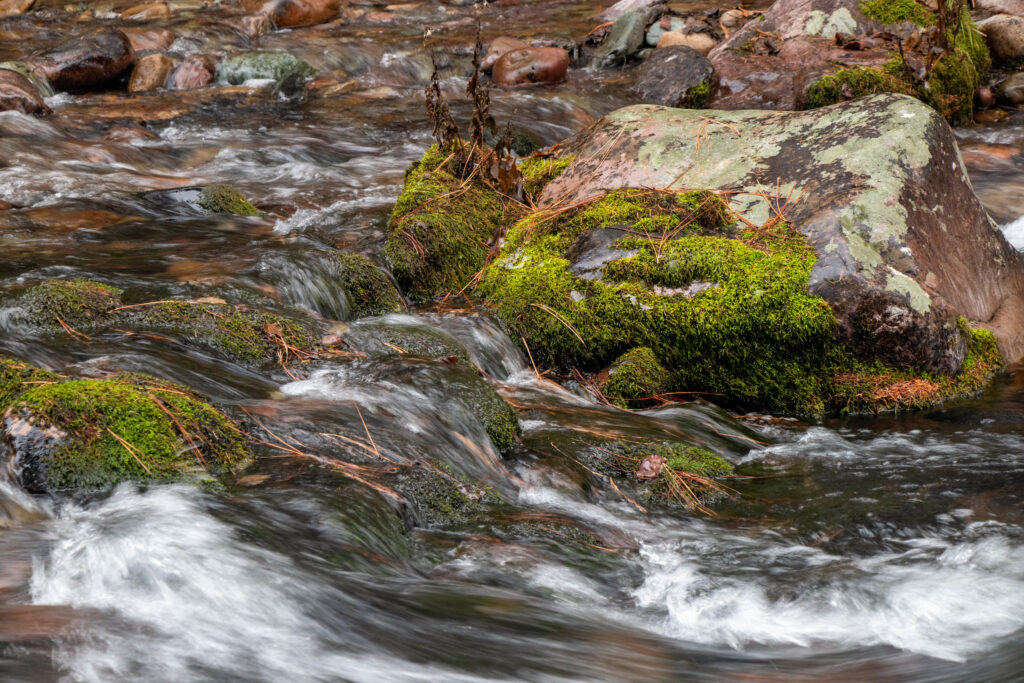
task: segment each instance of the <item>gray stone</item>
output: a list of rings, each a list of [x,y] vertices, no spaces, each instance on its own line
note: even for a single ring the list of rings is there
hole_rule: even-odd
[[[637,76],[633,91],[646,103],[675,107],[689,107],[700,108],[706,103],[709,84],[713,73],[712,63],[693,48],[678,45],[660,48],[637,69]]]
[[[1024,17],[1006,14],[999,14],[978,23],[978,27],[984,34],[994,61],[1005,64],[1016,65],[1024,58]]]
[[[617,19],[608,35],[595,52],[597,65],[604,67],[621,64],[633,57],[644,45],[647,27],[660,12],[661,7],[649,7],[645,8],[630,10]]]

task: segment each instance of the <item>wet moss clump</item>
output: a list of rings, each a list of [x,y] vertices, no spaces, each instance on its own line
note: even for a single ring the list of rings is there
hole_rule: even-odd
[[[707,449],[675,442],[660,442],[644,444],[613,442],[598,448],[596,460],[600,472],[633,484],[644,503],[668,507],[700,507],[724,496],[724,490],[715,480],[734,474],[734,465]]]
[[[930,27],[936,23],[936,18],[933,13],[915,0],[867,0],[861,3],[861,9],[865,15],[883,24],[889,25],[905,22],[910,22],[922,27]]]
[[[11,359],[0,359],[0,414],[6,411],[12,402],[28,388],[61,381],[64,379],[61,375]]]
[[[642,408],[651,405],[655,396],[664,392],[667,373],[651,349],[646,347],[641,347],[630,351],[619,357],[610,368],[607,381],[600,387],[603,394],[618,405],[625,408]]]
[[[537,364],[560,369],[600,370],[629,350],[646,346],[667,370],[666,387],[669,391],[707,393],[727,404],[765,408],[781,412],[822,412],[820,380],[835,340],[836,322],[829,305],[806,289],[816,255],[798,231],[781,223],[769,234],[732,225],[728,208],[711,192],[670,193],[620,189],[591,204],[552,216],[541,211],[515,224],[499,257],[484,273],[478,290],[493,306],[515,337],[524,337]],[[610,246],[624,255],[602,266],[598,279],[583,278],[575,273],[568,253],[578,239],[606,229],[622,234]]]
[[[390,278],[365,256],[354,254],[338,254],[335,258],[339,278],[342,283],[342,288],[348,298],[351,319],[402,311],[402,303],[400,295]]]
[[[51,330],[63,330],[65,325],[77,330],[93,329],[107,322],[121,304],[122,290],[102,283],[81,279],[49,280],[28,288],[15,297],[13,304],[18,310],[11,316],[14,322],[36,328]]]
[[[436,145],[428,149],[423,158],[407,171],[405,184],[390,218],[387,230],[388,238],[384,252],[399,283],[414,299],[425,300],[464,289],[484,265],[503,221],[516,211],[517,204],[506,200],[471,172],[464,173],[459,161],[462,155],[453,154]]]
[[[16,415],[41,429],[50,428],[60,435],[52,449],[30,453],[41,462],[20,464],[41,473],[40,482],[46,490],[107,488],[123,481],[169,481],[220,474],[247,462],[250,455],[243,436],[230,419],[197,395],[180,386],[141,375],[123,375],[105,380],[72,380],[28,386],[10,406],[10,414]]]
[[[203,188],[198,201],[198,205],[205,210],[214,214],[230,214],[242,216],[261,216],[262,212],[255,208],[238,190],[227,184],[213,184]]]
[[[548,184],[563,173],[575,157],[570,155],[562,158],[550,158],[539,156],[530,157],[522,161],[519,166],[519,170],[522,176],[524,194],[530,201],[535,202],[539,199],[541,193]]]
[[[489,506],[501,503],[501,499],[488,488],[472,483],[454,474],[444,463],[434,466],[417,465],[406,469],[391,485],[412,505],[417,524],[432,527],[448,527],[464,524],[485,513]]]
[[[266,310],[248,307],[183,300],[155,302],[151,305],[135,307],[126,311],[126,321],[130,327],[168,334],[183,342],[206,347],[236,362],[247,364],[300,362],[303,355],[315,354],[320,345],[311,322],[303,323]]]
[[[512,452],[521,433],[521,428],[515,413],[511,406],[497,392],[492,386],[478,376],[475,371],[467,367],[457,370],[464,378],[458,382],[458,399],[468,407],[484,428],[496,450],[506,457]]]
[[[710,86],[708,81],[704,81],[689,90],[686,95],[685,99],[681,106],[685,108],[702,109],[706,107],[710,94]]]
[[[879,93],[889,93],[914,94],[913,86],[887,69],[858,66],[845,69],[824,77],[810,86],[806,95],[806,105],[808,109],[815,109],[851,99]]]

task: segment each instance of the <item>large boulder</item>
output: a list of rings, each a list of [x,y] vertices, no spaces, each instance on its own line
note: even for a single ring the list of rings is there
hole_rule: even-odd
[[[996,62],[1015,66],[1020,64],[1024,57],[1024,17],[1007,14],[999,14],[978,23],[978,27],[985,35],[986,41]]]
[[[967,337],[957,319],[961,316],[993,331],[1008,362],[1024,357],[1024,266],[973,193],[950,128],[934,111],[910,96],[878,95],[819,110],[793,113],[759,111],[703,112],[639,105],[615,111],[562,145],[562,151],[574,161],[542,192],[539,205],[553,208],[576,205],[608,191],[624,188],[705,188],[728,192],[732,208],[755,226],[769,223],[783,204],[785,220],[799,230],[813,249],[815,261],[808,280],[809,291],[829,304],[836,317],[838,340],[860,357],[880,359],[897,367],[912,367],[947,376],[961,371],[967,349]]]
[[[709,85],[713,70],[710,62],[695,49],[681,45],[660,48],[637,68],[636,80],[633,89],[643,102],[674,107],[702,108],[707,101]]]
[[[105,85],[122,75],[132,65],[134,53],[130,39],[118,29],[106,28],[89,35],[73,39],[52,50],[37,55],[27,60],[33,69],[42,74],[54,89],[62,91],[81,91]]]
[[[930,44],[923,34],[937,22],[934,13],[912,0],[778,0],[763,16],[744,25],[708,55],[716,71],[708,106],[722,110],[755,109],[795,110],[818,107],[869,94],[892,92],[913,94],[938,109],[950,122],[961,123],[971,120],[974,94],[990,64],[987,48],[965,11],[964,20],[965,30],[958,33],[952,50],[942,56],[930,73],[926,84],[908,76],[924,69],[926,46]],[[899,63],[901,49],[906,56],[906,64]]]

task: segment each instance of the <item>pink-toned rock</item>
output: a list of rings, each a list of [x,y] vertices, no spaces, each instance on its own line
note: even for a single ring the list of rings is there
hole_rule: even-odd
[[[121,12],[120,18],[124,20],[137,21],[149,21],[159,19],[165,19],[172,16],[171,10],[166,3],[150,3],[132,7]]]
[[[153,51],[163,51],[168,49],[173,44],[175,37],[173,33],[169,30],[161,28],[139,28],[125,28],[122,31],[128,38],[134,52]]]
[[[493,79],[495,83],[505,86],[515,86],[534,83],[555,83],[565,79],[570,57],[565,49],[550,47],[527,47],[507,52],[496,61],[493,67]]]
[[[684,33],[681,31],[672,31],[662,34],[658,41],[657,47],[662,48],[674,46],[684,46],[692,48],[706,57],[710,52],[717,45],[717,41],[711,36],[705,33]]]
[[[271,21],[266,15],[257,13],[242,17],[240,23],[242,31],[250,41],[254,41],[266,34],[270,32],[273,28]]]
[[[247,11],[265,14],[279,27],[307,26],[331,21],[339,17],[339,0],[242,0],[241,6]]]
[[[203,87],[210,84],[214,79],[215,67],[212,59],[204,55],[194,55],[189,57],[178,66],[171,74],[167,81],[166,87],[171,90],[189,90]]]
[[[36,87],[26,76],[9,69],[0,69],[0,111],[15,110],[27,114],[46,114],[50,112]]]
[[[481,63],[481,69],[486,73],[490,73],[498,59],[505,54],[513,50],[529,47],[528,44],[518,39],[506,36],[501,36],[496,38],[491,42]]]
[[[153,53],[145,56],[136,62],[127,87],[128,93],[147,92],[163,87],[175,63],[173,57],[160,53]]]

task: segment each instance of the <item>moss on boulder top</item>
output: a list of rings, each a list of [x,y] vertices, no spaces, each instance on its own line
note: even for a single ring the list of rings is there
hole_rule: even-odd
[[[654,397],[665,391],[667,371],[658,361],[653,351],[645,346],[627,352],[614,361],[609,370],[607,380],[601,384],[600,389],[604,396],[623,408],[641,408],[651,405]]]
[[[464,174],[457,156],[436,145],[427,150],[423,158],[407,171],[405,184],[388,223],[388,238],[384,253],[399,284],[414,298],[423,300],[462,290],[484,265],[500,227],[510,214],[520,209],[517,203],[508,201],[470,172]]]
[[[5,405],[4,438],[11,454],[11,468],[22,485],[33,491],[106,488],[126,480],[159,482],[216,476],[246,463],[251,458],[244,437],[231,420],[196,394],[180,386],[144,375],[126,374],[107,379],[70,379],[10,360],[0,362],[0,377]]]
[[[365,256],[360,254],[339,254],[334,257],[342,289],[348,300],[351,319],[402,311],[402,301],[399,292],[388,276]]]
[[[259,216],[263,214],[249,202],[243,194],[228,184],[213,184],[203,188],[197,202],[199,207],[212,214],[229,214],[243,216]]]
[[[11,302],[16,311],[12,315],[12,322],[33,328],[53,331],[63,329],[65,325],[82,330],[94,329],[107,321],[121,304],[122,289],[84,279],[48,280],[20,292]]]

